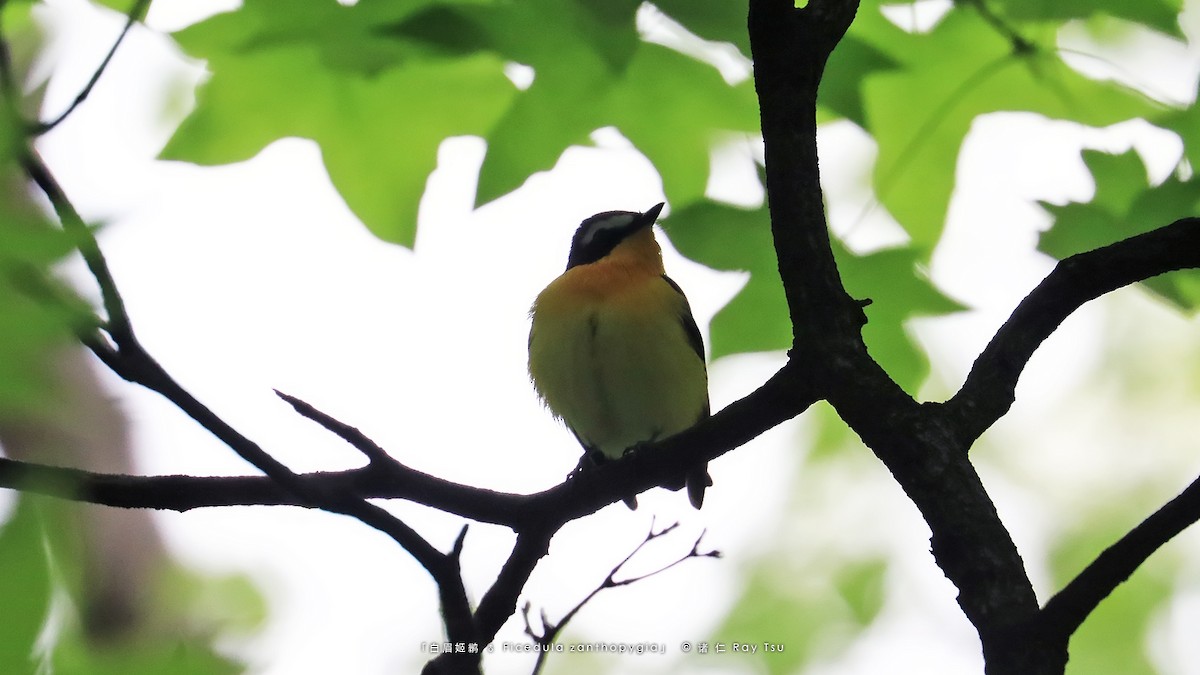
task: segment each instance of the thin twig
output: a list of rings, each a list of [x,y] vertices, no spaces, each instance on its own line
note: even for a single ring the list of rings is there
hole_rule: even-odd
[[[701,553],[699,547],[705,531],[698,536],[688,553],[668,564],[647,573],[618,580],[616,577],[631,560],[647,545],[652,541],[668,534],[679,526],[678,522],[656,531],[653,519],[649,531],[643,540],[609,572],[605,579],[557,622],[549,622],[544,610],[540,614],[539,621],[541,625],[540,633],[533,628],[529,614],[533,605],[527,601],[521,610],[525,624],[525,633],[535,640],[542,647],[549,647],[555,640],[569,621],[589,602],[603,590],[627,586],[660,574],[676,566],[689,559],[706,557],[720,558],[721,554],[717,549]],[[550,649],[540,649],[532,674],[536,675],[541,672]]]
[[[310,404],[298,398],[274,389],[277,395],[292,406],[299,414],[319,424],[344,440],[362,453],[373,464],[395,464],[398,462],[377,444],[358,429],[340,421],[317,409]]]
[[[126,36],[137,21],[143,19],[150,4],[150,0],[135,0],[134,4],[127,13],[127,21],[112,46],[87,83],[65,110],[57,116],[49,121],[37,121],[29,124],[27,132],[34,136],[45,134],[59,125],[85,101],[109,65]]]
[[[88,268],[99,287],[107,319],[104,328],[118,344],[131,341],[133,337],[123,300],[119,292],[104,255],[99,246],[93,233],[73,205],[36,150],[30,147],[20,157],[23,169],[47,197],[55,211],[65,232],[70,236],[83,257]]]

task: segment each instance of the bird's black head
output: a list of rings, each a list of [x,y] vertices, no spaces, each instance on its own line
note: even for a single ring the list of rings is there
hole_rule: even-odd
[[[665,203],[659,203],[643,213],[623,211],[612,211],[600,213],[585,219],[578,228],[573,238],[568,261],[567,269],[598,261],[607,255],[628,236],[642,229],[653,225]]]

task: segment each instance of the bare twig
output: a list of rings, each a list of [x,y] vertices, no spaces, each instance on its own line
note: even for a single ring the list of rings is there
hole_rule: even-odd
[[[689,559],[706,557],[713,558],[721,557],[720,552],[715,550],[700,553],[699,546],[704,534],[703,530],[693,544],[689,552],[672,562],[650,572],[618,580],[616,577],[631,560],[647,545],[652,541],[668,534],[677,528],[679,524],[674,523],[660,530],[655,530],[653,519],[649,531],[643,540],[609,572],[606,578],[557,622],[550,622],[543,609],[539,617],[540,629],[535,630],[530,619],[531,603],[526,602],[522,609],[526,633],[545,649],[540,649],[532,674],[536,675],[542,671],[549,649],[568,622],[589,602],[603,590],[627,586],[660,574]]]
[[[28,132],[32,135],[37,136],[48,132],[58,126],[86,100],[108,66],[128,33],[136,22],[144,18],[150,4],[150,0],[136,0],[127,14],[127,21],[108,52],[83,88],[65,110],[53,119],[43,122],[34,122],[29,125]]]
[[[399,463],[377,444],[355,427],[346,424],[326,414],[299,398],[274,390],[277,396],[287,402],[301,415],[319,424],[344,440],[364,454],[370,463],[384,465]]]
[[[47,167],[35,149],[27,148],[21,159],[23,169],[47,197],[56,213],[64,230],[79,250],[100,291],[106,315],[104,329],[117,342],[133,342],[133,336],[124,304],[106,260],[92,232]],[[101,344],[87,345],[95,351]]]

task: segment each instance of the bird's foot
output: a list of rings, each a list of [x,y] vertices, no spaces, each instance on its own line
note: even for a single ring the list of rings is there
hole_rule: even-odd
[[[653,444],[653,441],[643,441],[636,443],[623,451],[622,458],[625,458],[635,456],[641,452],[647,447]]]
[[[594,469],[605,460],[599,452],[593,451],[585,451],[575,468],[566,476],[567,480],[572,479],[586,472]]]

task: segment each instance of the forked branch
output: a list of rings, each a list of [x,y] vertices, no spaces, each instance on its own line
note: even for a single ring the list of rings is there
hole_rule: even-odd
[[[568,622],[588,603],[601,592],[605,590],[630,585],[662,573],[690,559],[697,558],[721,558],[721,553],[716,550],[701,552],[699,548],[704,532],[699,535],[688,552],[675,560],[650,572],[621,579],[616,578],[630,561],[648,544],[654,540],[669,534],[678,527],[678,522],[656,531],[653,520],[649,531],[644,539],[629,554],[613,567],[604,580],[570,610],[557,622],[549,621],[544,611],[539,613],[540,628],[535,629],[531,622],[530,613],[533,605],[527,601],[522,609],[526,633],[541,647],[533,671],[534,675],[540,673],[552,646]]]

